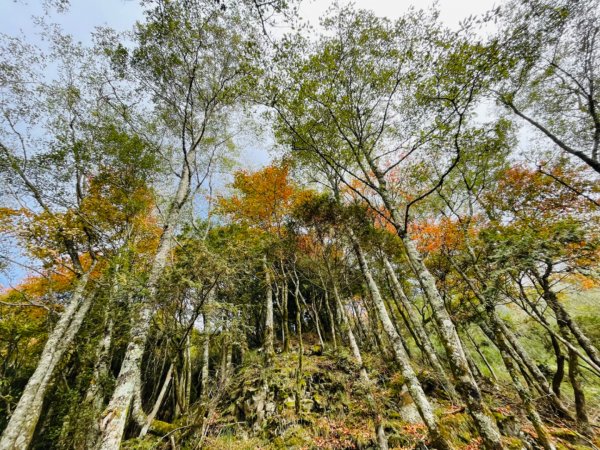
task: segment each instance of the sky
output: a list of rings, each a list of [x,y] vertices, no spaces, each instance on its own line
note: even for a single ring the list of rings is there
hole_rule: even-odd
[[[142,9],[137,0],[72,0],[68,12],[52,15],[52,20],[61,25],[64,31],[73,35],[75,39],[85,44],[91,43],[91,34],[98,26],[108,26],[118,31],[129,30],[136,21],[142,19]],[[38,42],[39,38],[32,17],[43,15],[42,0],[0,0],[0,32],[13,36],[23,35],[33,42]],[[457,28],[461,20],[468,16],[484,13],[497,4],[499,0],[439,0],[440,18],[448,27]],[[371,9],[378,15],[388,17],[392,19],[400,16],[412,6],[416,8],[428,8],[435,2],[432,0],[354,0],[356,7],[362,9]],[[245,167],[258,167],[269,162],[269,153],[263,148],[265,143],[245,141],[240,153],[241,164]],[[302,17],[317,27],[319,19],[332,4],[333,0],[305,0],[300,10]],[[13,285],[25,276],[23,268],[14,267],[8,274],[0,273],[0,289]],[[348,0],[340,0],[340,4],[347,4]]]
[[[72,34],[81,42],[90,42],[90,34],[96,26],[110,26],[120,31],[128,29],[134,22],[142,17],[142,10],[136,0],[71,0],[71,6],[68,12],[55,16],[58,22],[63,26],[64,30]],[[27,36],[34,32],[31,18],[32,14],[40,14],[42,10],[41,6],[42,0],[0,0],[0,31],[7,34],[13,35],[23,31]],[[457,27],[460,20],[472,14],[480,14],[492,8],[499,0],[441,0],[437,1],[441,14],[441,18],[448,26]],[[355,5],[359,8],[370,9],[379,15],[396,18],[406,11],[410,7],[427,8],[434,4],[433,0],[354,0]],[[329,0],[305,0],[301,10],[302,16],[313,23],[317,23],[319,18],[333,2]],[[342,5],[349,2],[345,0],[341,0]]]

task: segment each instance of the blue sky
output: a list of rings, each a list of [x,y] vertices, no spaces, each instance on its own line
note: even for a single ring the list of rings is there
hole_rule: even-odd
[[[142,9],[136,0],[71,0],[71,6],[67,12],[52,15],[54,21],[62,25],[65,31],[73,35],[79,40],[85,43],[90,42],[90,32],[97,26],[110,26],[119,31],[129,29],[134,22],[142,17]],[[4,33],[11,35],[17,35],[21,31],[29,37],[34,31],[32,20],[32,15],[41,15],[43,12],[41,0],[0,0],[0,30]]]

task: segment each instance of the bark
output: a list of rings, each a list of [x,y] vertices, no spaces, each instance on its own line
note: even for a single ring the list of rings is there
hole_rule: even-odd
[[[271,283],[270,271],[267,264],[267,259],[265,255],[263,258],[263,267],[265,279],[266,297],[265,296],[266,306],[265,320],[264,343],[264,348],[266,357],[268,361],[271,361],[275,354],[274,347],[274,327],[273,304],[273,291]]]
[[[184,348],[181,354],[181,372],[178,378],[176,373],[174,378],[176,389],[174,390],[176,401],[176,405],[175,418],[179,417],[187,412],[189,406],[189,402],[191,390],[191,371],[190,350],[189,333],[186,339]]]
[[[571,416],[568,410],[562,402],[551,389],[546,378],[537,365],[532,359],[517,338],[500,317],[497,312],[493,303],[486,298],[459,267],[452,261],[450,261],[468,285],[471,290],[479,300],[486,308],[488,318],[493,328],[497,327],[508,341],[518,356],[534,378],[541,393],[547,397],[556,411],[560,413],[563,417],[570,418]],[[490,330],[492,336],[487,337],[493,337],[493,331]]]
[[[110,316],[104,329],[103,336],[99,343],[97,352],[96,361],[91,381],[84,400],[91,408],[94,419],[87,434],[85,448],[93,448],[99,435],[98,423],[95,419],[102,410],[104,403],[105,392],[103,392],[101,382],[109,375],[110,357],[110,349],[113,335],[114,321]],[[107,314],[112,314],[108,310]]]
[[[201,380],[201,399],[206,400],[208,393],[209,370],[210,342],[210,333],[208,329],[207,320],[207,316],[208,315],[204,314],[204,335],[202,355]]]
[[[352,353],[360,369],[360,376],[363,381],[368,387],[368,401],[372,409],[375,416],[375,433],[380,450],[388,450],[388,443],[384,428],[382,415],[374,398],[371,393],[371,381],[365,368],[360,350],[358,346],[348,318],[340,297],[335,281],[333,284],[333,292],[338,312],[341,318],[343,330],[346,332]]]
[[[585,397],[583,390],[581,386],[580,377],[581,377],[579,369],[578,356],[571,350],[569,350],[569,378],[573,389],[575,401],[577,425],[578,428],[581,433],[587,436],[592,436],[593,432],[588,418]]]
[[[495,323],[493,329],[495,340],[506,368],[513,382],[513,384],[522,402],[526,413],[536,431],[538,441],[545,450],[555,450],[555,446],[552,441],[532,400],[530,391],[522,384],[509,352],[507,343],[500,327]],[[490,312],[495,315],[495,310]]]
[[[282,334],[284,335],[283,344],[283,351],[288,353],[289,349],[289,335],[290,337],[289,326],[288,301],[289,289],[288,284],[285,279],[283,283],[282,296]]]
[[[483,361],[491,375],[492,379],[496,382],[498,382],[498,378],[489,362],[475,341],[472,337],[467,330],[466,333],[465,333],[475,349]]]
[[[103,450],[115,450],[119,448],[132,405],[138,422],[142,422],[143,411],[141,407],[141,363],[154,308],[154,302],[159,280],[162,275],[172,248],[172,237],[179,222],[182,210],[188,202],[191,194],[191,181],[194,174],[192,167],[201,142],[197,140],[188,151],[184,148],[182,166],[177,189],[169,204],[163,225],[157,251],[150,266],[149,275],[145,293],[137,304],[132,307],[130,338],[120,370],[112,397],[100,421],[100,427],[102,431],[102,441],[99,448]]]
[[[418,251],[415,243],[404,233],[401,237],[411,266],[420,283],[431,306],[434,318],[440,332],[440,337],[445,349],[456,383],[456,389],[468,407],[468,411],[473,418],[476,426],[486,449],[491,450],[497,450],[503,448],[499,431],[493,418],[488,412],[477,384],[470,373],[469,366],[463,347],[455,327],[436,286],[434,277],[426,267]]]
[[[125,357],[122,363],[113,394],[109,403],[100,421],[100,428],[102,436],[99,448],[103,450],[114,450],[119,449],[127,420],[132,410],[134,397],[138,396],[141,388],[141,363],[147,336],[147,332],[151,317],[151,309],[143,304],[138,304],[138,310],[137,319],[134,323],[131,332],[130,341],[127,347]]]
[[[144,437],[147,433],[161,406],[169,387],[172,380],[173,372],[174,365],[171,363],[160,391],[153,407],[150,413],[147,417],[145,425],[142,428],[139,435],[140,438]]]
[[[561,350],[560,345],[558,341],[554,336],[550,336],[553,349],[555,354],[556,360],[556,371],[552,379],[552,389],[556,396],[556,397],[561,398],[561,393],[560,389],[564,376],[565,357]]]
[[[451,398],[456,399],[458,396],[454,387],[446,375],[443,367],[434,349],[429,336],[423,326],[418,312],[412,303],[408,298],[396,275],[395,271],[392,266],[388,258],[384,256],[383,260],[385,268],[392,282],[392,286],[404,309],[408,313],[408,318],[412,325],[415,333],[418,337],[426,357],[429,361],[432,368],[439,378],[445,390]]]
[[[483,381],[484,377],[478,365],[477,365],[469,352],[466,352],[465,354],[467,361],[468,366],[472,376],[481,381]]]
[[[569,359],[569,377],[574,393],[577,424],[579,429],[584,435],[591,436],[592,431],[586,409],[585,395],[581,386],[579,369],[578,356],[574,349],[569,347],[568,351]],[[544,299],[555,312],[558,326],[566,341],[569,337],[569,331],[571,331],[578,341],[577,336],[573,331],[569,315],[559,303],[555,293],[551,289],[547,277],[537,278],[541,283],[543,290],[542,295]],[[584,348],[590,359],[593,359],[589,352]]]
[[[590,359],[594,362],[596,366],[600,367],[600,353],[597,348],[593,345],[590,339],[585,334],[559,301],[556,295],[551,288],[547,277],[539,277],[538,279],[541,283],[544,294],[544,298],[555,314],[557,322],[561,328],[568,329],[572,334],[577,342],[583,349]]]
[[[89,276],[95,265],[94,263],[91,268],[79,277],[69,303],[48,338],[35,371],[28,381],[16,407],[0,439],[0,450],[18,450],[25,449],[29,446],[41,414],[44,398],[58,364],[78,333],[79,329],[93,302],[92,294],[85,295],[85,290],[88,284]]]
[[[395,358],[400,367],[402,375],[406,381],[408,390],[416,406],[423,421],[427,427],[431,438],[437,448],[444,449],[448,449],[452,448],[451,444],[444,438],[432,408],[410,363],[410,360],[404,349],[402,342],[402,337],[396,331],[385,307],[385,304],[378,287],[371,273],[370,268],[360,245],[355,237],[350,232],[350,236],[363,274],[365,278],[375,306],[383,327],[391,343]]]
[[[296,371],[295,410],[296,414],[299,415],[301,406],[301,385],[303,365],[303,355],[304,351],[302,333],[301,307],[300,304],[300,285],[297,273],[294,267],[295,283],[295,292],[294,294],[296,310],[296,323],[298,338],[298,365]]]
[[[231,352],[232,347],[228,336],[225,336],[222,343],[221,350],[221,362],[219,372],[219,384],[224,385],[229,377],[232,359]]]
[[[186,338],[185,355],[185,372],[186,376],[185,380],[184,401],[184,412],[188,410],[191,398],[192,375],[191,358],[191,350],[190,335],[188,334]]]
[[[563,337],[554,330],[544,315],[540,312],[536,306],[528,297],[521,282],[519,281],[519,288],[521,292],[521,298],[531,307],[531,311],[530,311],[523,307],[522,309],[549,333],[550,337],[562,343],[568,350],[572,350],[580,358],[588,364],[590,369],[598,376],[600,376],[600,366],[596,365],[591,359],[571,343],[568,337],[568,330],[566,333],[567,338]]]
[[[321,330],[319,315],[313,303],[312,308],[309,308],[305,300],[303,300],[304,304],[307,306],[307,310],[310,311],[312,310],[312,317],[313,317],[320,345],[322,349],[325,349],[325,344]]]
[[[363,379],[368,378],[366,370],[363,365],[363,361],[360,350],[358,345],[347,314],[341,301],[338,290],[336,285],[334,283],[333,287],[333,291],[339,313],[341,317],[343,326],[343,330],[346,332],[351,350],[353,355],[357,362],[360,368],[360,372]]]
[[[330,332],[334,349],[337,349],[337,342],[336,329],[334,317],[329,301],[329,295],[327,290],[325,288],[324,295],[325,296],[324,300],[328,316],[328,319],[330,323]]]
[[[132,306],[130,337],[111,399],[100,420],[100,426],[102,437],[99,449],[104,450],[115,450],[119,448],[128,418],[135,400],[138,402],[134,411],[138,417],[144,414],[140,407],[141,389],[141,364],[153,312],[153,301],[159,280],[164,270],[171,247],[171,238],[178,213],[165,223],[157,251],[150,272],[147,294]]]

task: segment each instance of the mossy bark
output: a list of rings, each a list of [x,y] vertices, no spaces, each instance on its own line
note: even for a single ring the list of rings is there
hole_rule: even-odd
[[[424,392],[422,387],[411,365],[410,360],[404,348],[401,335],[397,333],[390,318],[385,306],[384,300],[374,279],[364,253],[357,239],[350,233],[351,240],[363,274],[365,278],[377,312],[383,328],[389,339],[393,350],[396,361],[400,367],[402,375],[406,381],[407,387],[421,417],[427,428],[432,440],[438,449],[451,449],[452,445],[443,437],[442,433],[432,407]]]
[[[57,366],[77,334],[93,302],[93,295],[85,292],[89,279],[90,273],[96,265],[92,265],[92,267],[78,278],[69,303],[48,338],[35,371],[29,379],[13,413],[0,439],[0,450],[20,450],[28,448],[41,414],[45,395],[54,375]]]

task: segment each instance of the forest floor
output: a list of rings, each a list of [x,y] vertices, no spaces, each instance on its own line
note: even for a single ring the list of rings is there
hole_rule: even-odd
[[[222,450],[329,449],[374,449],[374,414],[367,395],[370,389],[383,416],[390,449],[425,448],[427,432],[406,389],[401,374],[386,367],[394,367],[390,360],[384,365],[378,356],[365,355],[365,366],[369,368],[371,387],[360,380],[358,368],[346,350],[329,348],[324,352],[311,335],[305,338],[301,375],[297,377],[299,364],[298,343],[293,341],[289,352],[277,354],[271,364],[265,369],[263,354],[250,352],[243,366],[213,392],[210,408],[195,413],[196,425],[189,425],[194,420],[186,415],[173,424],[155,421],[151,434],[143,440],[136,439],[125,442],[123,447],[130,449],[170,448],[168,436],[176,448],[188,448],[184,436],[179,441],[180,430],[196,428],[195,436],[202,435],[200,446],[197,439],[189,448],[202,448]],[[518,399],[508,394],[514,390],[502,388],[504,380],[495,383],[482,381],[482,391],[499,425],[508,449],[536,448],[533,427],[521,413]],[[435,408],[443,429],[457,449],[478,449],[480,443],[470,418],[462,407],[451,403],[433,374],[421,370],[419,377]],[[581,439],[570,424],[560,422],[548,412],[545,418],[559,450],[590,448],[592,443]],[[594,419],[599,415],[598,403],[590,402],[590,409]],[[199,423],[199,415],[205,417]]]

